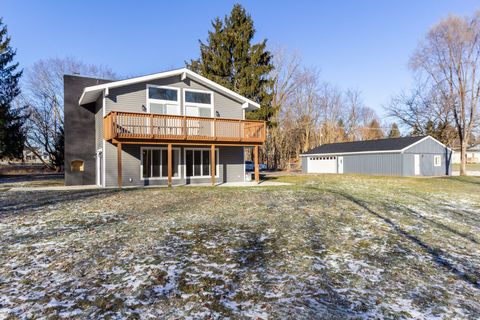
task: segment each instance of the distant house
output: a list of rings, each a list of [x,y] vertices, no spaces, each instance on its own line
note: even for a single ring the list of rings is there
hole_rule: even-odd
[[[326,144],[313,149],[301,155],[303,172],[310,173],[334,173],[341,174],[345,173],[398,176],[438,176],[451,174],[452,150],[430,136],[419,136],[417,137],[407,137],[340,143]]]
[[[254,148],[255,180],[259,180],[258,165],[258,149],[265,140],[265,121],[245,120],[245,112],[261,108],[259,104],[190,70],[184,68],[118,81],[113,81],[68,75],[64,76],[65,152],[65,185],[132,186],[197,184],[206,183],[245,182],[244,148]]]
[[[43,162],[49,163],[50,161],[48,154],[44,151],[38,150],[37,148],[36,153],[35,153],[30,150],[25,149],[23,152],[23,158],[24,162],[29,163],[38,164],[45,163]],[[41,159],[39,159],[39,158],[36,154],[40,155]]]
[[[480,144],[477,144],[477,145],[467,148],[466,156],[467,160],[467,163],[480,163]],[[460,155],[460,148],[455,148],[453,152],[452,159],[452,163],[453,163],[457,164],[461,162]]]

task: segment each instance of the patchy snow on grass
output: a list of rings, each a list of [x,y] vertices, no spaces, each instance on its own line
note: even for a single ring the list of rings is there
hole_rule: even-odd
[[[425,319],[480,318],[480,251],[478,233],[480,227],[479,198],[470,194],[475,191],[480,194],[480,186],[465,182],[465,190],[440,185],[443,189],[436,194],[431,180],[380,180],[376,178],[318,176],[295,186],[260,190],[203,188],[133,190],[95,194],[55,193],[0,193],[0,201],[5,201],[10,210],[0,217],[0,318],[58,317],[63,318],[213,318],[246,318],[263,319],[295,317],[299,318],[364,319],[374,318]],[[63,199],[51,204],[49,198]]]

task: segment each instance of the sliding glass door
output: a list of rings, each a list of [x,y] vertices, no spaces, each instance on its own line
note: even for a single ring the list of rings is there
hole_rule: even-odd
[[[207,177],[211,177],[211,162],[210,149],[186,149],[185,154],[186,176],[196,178]],[[219,164],[219,153],[217,148],[216,151],[215,157],[216,167],[216,176],[218,176]]]

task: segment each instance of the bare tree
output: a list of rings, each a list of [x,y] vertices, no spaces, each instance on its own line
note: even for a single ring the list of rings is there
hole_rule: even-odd
[[[297,125],[298,135],[300,139],[300,145],[298,149],[299,152],[304,152],[310,149],[315,138],[315,130],[318,124],[320,114],[319,105],[318,85],[319,81],[319,74],[317,70],[313,68],[309,69],[305,68],[298,76],[297,82],[301,84],[296,88],[292,103],[292,106]]]
[[[301,69],[301,58],[299,54],[287,52],[286,48],[278,48],[274,50],[273,61],[275,67],[272,72],[271,76],[274,80],[273,89],[272,107],[275,111],[271,121],[272,127],[268,129],[267,140],[264,149],[268,165],[276,168],[282,166],[281,164],[288,160],[290,153],[284,132],[289,125],[285,119],[287,112],[286,108],[287,102],[292,101],[293,96],[300,84],[298,74]]]
[[[361,92],[357,90],[347,90],[345,94],[345,103],[347,112],[346,121],[346,136],[348,141],[354,141],[360,139],[359,131],[361,114],[362,114],[365,107],[362,100],[361,96]]]
[[[478,120],[477,113],[480,94],[480,60],[480,10],[471,17],[465,17],[451,16],[441,21],[431,29],[424,39],[419,45],[410,62],[412,68],[426,77],[438,94],[448,105],[453,114],[454,122],[457,132],[461,150],[461,156],[460,175],[466,175],[466,151],[472,131]]]
[[[452,109],[449,104],[441,94],[440,96],[435,88],[430,87],[426,84],[419,83],[409,92],[404,91],[392,98],[390,105],[386,107],[388,114],[393,117],[399,120],[401,125],[409,130],[412,135],[423,135],[427,134],[432,136],[444,143],[450,146],[454,145],[457,135],[452,125],[454,122]]]
[[[116,75],[108,67],[86,64],[74,58],[51,58],[36,62],[32,67],[27,69],[25,74],[25,78],[22,84],[22,94],[20,98],[20,103],[26,106],[30,117],[25,126],[27,135],[26,148],[30,150],[48,167],[52,169],[59,170],[63,163],[63,128],[64,124],[63,111],[63,78],[64,74],[80,74],[84,76],[88,76],[112,79],[116,79]],[[49,161],[45,161],[41,156],[41,151],[45,151],[49,157]]]

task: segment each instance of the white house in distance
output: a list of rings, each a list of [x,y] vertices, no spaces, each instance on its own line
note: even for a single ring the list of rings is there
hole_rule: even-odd
[[[466,155],[467,159],[467,163],[480,163],[480,144],[478,144],[467,149]],[[461,153],[459,148],[455,148],[452,157],[452,161],[454,164],[458,164],[461,162],[460,157],[460,153]]]

